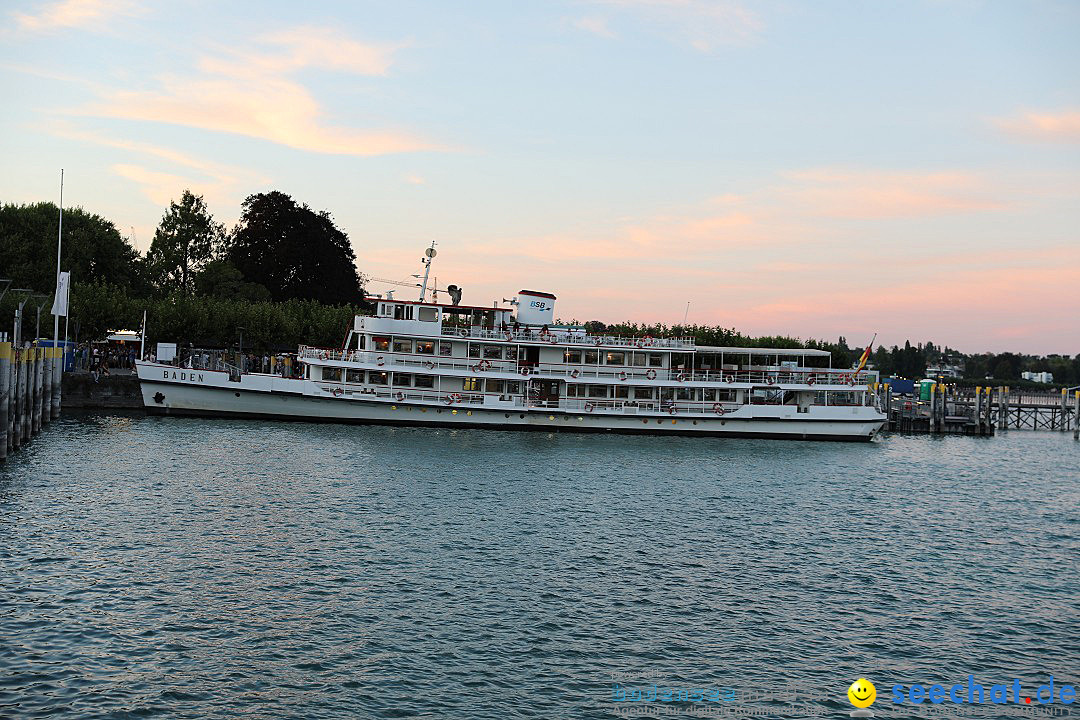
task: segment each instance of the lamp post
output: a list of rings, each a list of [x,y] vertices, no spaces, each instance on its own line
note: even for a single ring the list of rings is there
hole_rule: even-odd
[[[238,365],[242,374],[245,370],[244,365],[244,358],[242,348],[243,335],[244,327],[238,326],[239,337],[238,350]]]
[[[21,329],[23,308],[26,303],[34,293],[32,289],[18,288],[11,291],[15,293],[25,293],[25,296],[18,303],[15,312],[15,318],[13,332],[13,338],[16,347],[21,346],[22,333]]]
[[[42,301],[36,305],[37,312],[36,317],[35,342],[40,339],[40,323],[41,309],[48,303],[52,296],[50,295],[35,293],[34,296]]]

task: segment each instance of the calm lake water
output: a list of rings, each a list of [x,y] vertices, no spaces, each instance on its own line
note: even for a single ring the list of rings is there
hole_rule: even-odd
[[[630,707],[617,693],[650,688],[721,689],[726,701],[675,704],[683,710],[716,706],[770,708],[776,717],[847,716],[846,686],[862,675],[877,683],[879,717],[911,717],[888,706],[892,684],[1021,681],[1026,695],[1053,675],[1057,684],[1080,681],[1080,446],[1070,434],[1012,431],[995,438],[886,437],[872,445],[410,429],[70,414],[0,467],[0,717],[304,717],[602,718]],[[797,686],[796,699],[766,693]]]

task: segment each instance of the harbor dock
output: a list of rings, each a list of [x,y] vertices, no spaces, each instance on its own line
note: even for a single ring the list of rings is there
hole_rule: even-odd
[[[0,460],[4,460],[12,452],[27,444],[48,424],[59,417],[61,400],[61,349],[34,343],[19,347],[5,341],[0,344]]]
[[[1017,429],[1073,432],[1075,438],[1080,439],[1080,389],[1063,389],[1059,392],[1013,391],[1009,386],[962,388],[938,384],[932,387],[928,399],[904,395],[893,395],[886,383],[878,388],[880,401],[887,410],[889,431],[902,433],[992,436],[998,431]]]

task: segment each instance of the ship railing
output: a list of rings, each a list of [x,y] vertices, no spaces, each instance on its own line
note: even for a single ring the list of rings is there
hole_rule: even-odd
[[[515,374],[525,379],[561,379],[578,383],[592,379],[615,380],[629,384],[655,380],[684,383],[717,382],[763,386],[784,385],[844,385],[858,389],[877,380],[876,371],[864,371],[857,374],[845,369],[807,368],[761,371],[714,369],[673,369],[638,366],[610,366],[570,365],[558,363],[527,363],[516,360],[473,358],[448,358],[441,356],[421,356],[372,351],[347,351],[302,347],[299,355],[304,358],[352,362],[374,365],[384,371],[431,372],[454,370],[482,376],[488,373],[502,373]]]
[[[570,331],[560,329],[544,330],[540,328],[525,328],[501,330],[483,327],[465,327],[443,326],[442,335],[460,338],[509,342],[540,342],[556,345],[585,345],[648,349],[686,349],[695,347],[696,340],[692,337],[670,337],[628,336]]]

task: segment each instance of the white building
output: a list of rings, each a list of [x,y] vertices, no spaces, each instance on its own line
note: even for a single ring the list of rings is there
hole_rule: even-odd
[[[1049,372],[1025,372],[1020,373],[1022,379],[1040,383],[1048,384],[1054,382],[1053,374]]]

